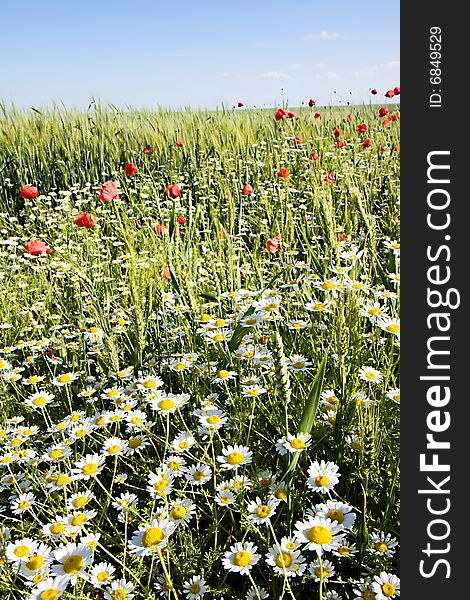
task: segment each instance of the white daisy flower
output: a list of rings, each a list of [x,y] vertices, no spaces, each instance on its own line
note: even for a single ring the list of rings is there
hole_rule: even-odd
[[[237,469],[241,466],[251,463],[253,454],[248,447],[238,445],[232,446],[230,445],[222,451],[222,456],[217,456],[217,461],[221,464],[222,468],[229,469],[227,470]]]
[[[309,478],[307,482],[308,487],[313,491],[325,494],[334,489],[334,487],[339,481],[340,474],[338,472],[339,467],[333,462],[321,460],[319,464],[318,461],[311,463],[308,470]]]
[[[230,550],[225,552],[222,562],[225,569],[231,572],[235,572],[243,575],[247,575],[252,567],[260,560],[261,556],[256,554],[257,548],[253,543],[249,542],[241,543],[242,542],[237,542],[230,547]]]
[[[325,518],[316,516],[318,517],[310,517],[305,521],[299,521],[295,524],[296,530],[295,535],[298,540],[305,544],[305,549],[312,551],[316,551],[319,556],[324,553],[338,548],[345,536],[343,532],[343,527],[335,522]]]

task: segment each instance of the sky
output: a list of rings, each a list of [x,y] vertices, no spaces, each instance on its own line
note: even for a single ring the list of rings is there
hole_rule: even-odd
[[[400,64],[399,0],[384,2],[369,0],[315,2],[311,0],[126,0],[0,0],[0,101],[22,108],[46,108],[58,103],[70,108],[86,109],[92,100],[125,108],[215,109],[222,106],[231,107],[241,100],[248,107],[272,107],[284,103],[294,108],[314,97],[318,105],[343,105],[385,101],[383,93],[399,84]],[[374,98],[369,92],[373,87],[380,91]]]

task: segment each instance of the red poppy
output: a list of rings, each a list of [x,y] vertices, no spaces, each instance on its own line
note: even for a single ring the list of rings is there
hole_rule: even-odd
[[[97,217],[94,215],[90,213],[80,213],[75,219],[75,223],[77,227],[83,227],[89,229],[93,228],[95,225],[97,221]]]
[[[344,232],[339,235],[339,241],[342,242],[346,240],[347,238],[346,234]]]
[[[334,132],[334,136],[335,138],[339,138],[342,132],[342,129],[337,127],[338,128],[335,128]]]
[[[336,147],[339,148],[340,148],[346,145],[346,142],[342,139],[338,139],[336,143]]]
[[[237,105],[239,108],[244,106],[244,103],[242,101],[238,101]]]
[[[319,158],[319,154],[317,152],[313,152],[314,153],[311,153],[309,158],[311,159],[309,160],[317,160]]]
[[[394,97],[395,95],[395,94],[394,90],[389,90],[383,95],[386,97],[390,99]]]
[[[335,182],[335,176],[334,172],[331,172],[327,174],[327,175],[324,179],[324,181],[331,184]]]
[[[372,146],[372,142],[371,142],[370,138],[367,138],[363,143],[362,145],[364,149],[369,148]]]
[[[283,168],[280,169],[277,174],[279,178],[286,180],[288,179],[289,175],[289,173],[287,169],[283,167]]]
[[[383,122],[382,121],[384,127],[386,127],[390,126],[391,121],[392,120],[388,117],[384,119]]]
[[[389,109],[386,107],[384,106],[380,108],[378,113],[380,118],[388,114],[389,113]]]
[[[294,139],[294,144],[297,145],[301,145],[302,141],[302,137],[300,135],[296,135]]]
[[[183,139],[180,139],[176,140],[176,146],[179,147],[183,147],[185,143],[185,140]]]
[[[248,195],[252,193],[253,191],[253,187],[249,184],[245,184],[242,190],[242,194],[244,195]]]
[[[392,121],[400,120],[400,115],[397,113],[392,113],[394,114],[390,114],[389,117],[391,120]]]
[[[371,90],[371,94],[376,95],[377,95],[378,91],[376,88],[374,88]]]
[[[184,225],[187,221],[186,217],[185,217],[182,215],[181,215],[177,217],[177,223],[181,225]]]
[[[165,225],[160,223],[156,225],[155,225],[153,229],[154,232],[159,235],[161,235],[169,228]]]
[[[400,87],[398,86],[396,86],[393,91],[395,95],[400,95]]]
[[[150,154],[152,150],[151,151],[150,145],[149,147],[148,145],[144,147],[143,152],[145,155],[149,155]]]
[[[25,186],[20,190],[20,194],[23,198],[28,199],[33,199],[37,197],[38,195],[38,188],[34,186]]]
[[[287,115],[286,111],[284,109],[280,108],[279,107],[275,114],[275,118],[277,122],[278,121],[282,120],[283,117]]]
[[[351,122],[353,119],[354,121],[354,115],[350,114],[347,115],[347,120]]]
[[[315,119],[317,119],[321,117],[321,113],[319,112],[315,112],[313,116],[314,116]]]
[[[108,181],[99,191],[99,196],[102,202],[107,203],[118,197],[119,194],[116,183],[115,181]]]
[[[290,111],[289,111],[286,113],[286,117],[289,118],[294,118],[296,117],[295,113],[294,113]]]
[[[137,168],[133,163],[128,163],[127,165],[126,163],[125,170],[126,174],[130,177],[134,176],[137,172],[138,169]]]
[[[32,240],[26,243],[25,248],[25,253],[30,255],[35,256],[43,255],[52,253],[52,250],[48,247],[46,245],[42,240],[36,240]]]
[[[392,149],[392,152],[397,152],[399,150],[399,146],[395,145]]]
[[[171,279],[171,275],[170,270],[168,265],[165,265],[163,271],[163,278],[165,281],[169,281]]]
[[[275,253],[279,248],[281,244],[281,236],[278,234],[271,239],[267,241],[266,249],[271,253]]]
[[[308,106],[310,107],[314,107],[316,103],[314,99],[310,98],[308,102]]]
[[[358,125],[357,130],[360,133],[365,133],[367,130],[367,125],[364,123],[362,123]]]
[[[181,192],[179,186],[176,184],[171,184],[165,188],[165,195],[169,196],[170,198],[174,199],[180,196]]]

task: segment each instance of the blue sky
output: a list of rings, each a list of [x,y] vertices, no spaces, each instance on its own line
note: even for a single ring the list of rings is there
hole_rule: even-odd
[[[285,100],[293,107],[312,97],[321,105],[385,101],[383,93],[399,84],[400,64],[399,0],[380,2],[373,0],[332,0],[325,2],[279,0],[127,0],[18,0],[0,3],[0,99],[21,107],[43,107],[62,102],[69,107],[86,108],[93,98],[122,107],[215,108],[223,103],[229,108],[241,99],[248,106],[274,106]],[[369,91],[374,86],[380,94],[372,98]]]

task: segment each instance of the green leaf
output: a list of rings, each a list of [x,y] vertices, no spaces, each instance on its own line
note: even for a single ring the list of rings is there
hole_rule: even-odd
[[[233,352],[237,350],[243,338],[247,332],[247,328],[239,324],[235,329],[229,342],[228,345],[230,352]],[[252,305],[243,315],[242,319],[251,314],[256,310]]]

